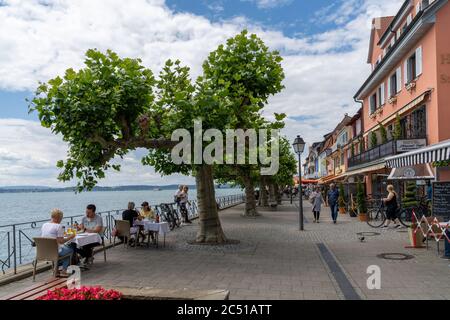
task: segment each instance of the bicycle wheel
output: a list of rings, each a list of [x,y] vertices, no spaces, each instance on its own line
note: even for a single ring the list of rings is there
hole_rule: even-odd
[[[180,227],[181,225],[181,220],[177,211],[175,209],[174,211],[174,222],[176,227]]]
[[[410,227],[412,223],[413,217],[413,209],[415,213],[417,218],[420,219],[422,215],[418,213],[416,209],[412,208],[402,208],[398,216],[400,223],[406,227]]]
[[[172,231],[175,227],[176,223],[175,224],[175,220],[172,213],[168,213],[167,215],[168,217],[168,221],[167,221],[169,225],[170,230]]]
[[[367,224],[372,227],[374,228],[378,228],[382,226],[385,223],[386,217],[384,210],[382,210],[378,208],[379,209],[371,209],[368,211],[367,218]]]

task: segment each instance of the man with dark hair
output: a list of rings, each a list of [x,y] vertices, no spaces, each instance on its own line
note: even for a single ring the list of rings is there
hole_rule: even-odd
[[[89,204],[86,208],[86,216],[83,218],[81,223],[78,227],[79,230],[89,233],[101,233],[103,228],[103,221],[101,216],[96,214],[96,206],[93,204]],[[84,264],[92,264],[94,259],[93,256],[93,248],[102,244],[99,243],[93,243],[84,246],[76,250],[84,259]]]
[[[339,193],[334,183],[330,184],[330,189],[327,194],[327,201],[328,205],[330,208],[331,212],[331,216],[334,224],[336,224],[338,213],[338,203]]]

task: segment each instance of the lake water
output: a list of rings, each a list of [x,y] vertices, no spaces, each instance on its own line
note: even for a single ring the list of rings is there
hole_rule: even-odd
[[[84,214],[86,205],[92,203],[96,205],[98,212],[126,208],[129,201],[134,201],[138,207],[144,201],[148,201],[151,205],[172,202],[176,189],[156,191],[151,190],[139,191],[116,191],[94,192],[86,192],[79,194],[75,194],[71,192],[16,193],[0,193],[0,226],[49,218],[50,211],[54,208],[58,208],[63,211],[65,217],[76,215]],[[241,194],[243,190],[227,188],[229,189],[216,189],[216,197],[228,195]],[[189,192],[189,200],[196,200],[196,190],[192,188]]]

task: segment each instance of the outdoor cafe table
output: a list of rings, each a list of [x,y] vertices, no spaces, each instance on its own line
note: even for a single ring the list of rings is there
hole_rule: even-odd
[[[96,243],[102,243],[102,241],[101,236],[97,233],[77,233],[75,237],[75,238],[70,241],[71,243],[75,243],[78,248],[82,247],[89,244]]]
[[[165,246],[165,242],[166,234],[170,231],[168,222],[161,222],[157,223],[149,220],[144,220],[142,221],[136,220],[134,224],[136,226],[143,226],[145,231],[154,232],[156,237],[156,243],[158,248],[159,240],[159,234],[162,234],[164,238],[164,243],[163,241],[164,248]],[[148,243],[147,243],[149,246],[150,239],[150,235],[148,238]]]

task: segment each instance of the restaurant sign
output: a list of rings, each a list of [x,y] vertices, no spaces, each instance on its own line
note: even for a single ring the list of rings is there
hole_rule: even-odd
[[[407,152],[415,150],[426,147],[427,143],[426,144],[426,139],[409,139],[407,140],[397,140],[397,152]]]

